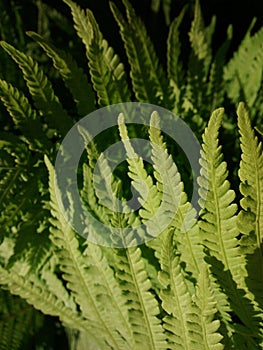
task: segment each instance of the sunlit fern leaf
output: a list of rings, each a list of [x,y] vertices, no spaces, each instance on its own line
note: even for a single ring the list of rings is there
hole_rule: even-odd
[[[87,9],[86,13],[70,1],[66,0],[65,2],[70,6],[76,26],[77,32],[79,36],[82,40],[86,48],[86,53],[88,58],[91,77],[94,89],[96,91],[98,98],[98,102],[101,107],[122,102],[129,102],[131,98],[127,82],[126,75],[123,64],[120,61],[118,56],[103,37],[98,25],[91,11]],[[90,36],[87,39],[87,30]]]
[[[57,274],[58,259],[53,249],[52,248],[52,253],[39,270],[39,274],[50,292],[57,296],[66,306],[73,310],[77,309],[76,308],[75,300],[74,299],[68,290],[65,288],[63,279],[60,278]]]
[[[87,256],[82,254],[79,248],[79,243],[76,234],[61,213],[59,204],[57,200],[55,191],[58,190],[57,185],[55,172],[52,166],[46,158],[46,163],[48,167],[50,176],[49,179],[51,199],[51,212],[53,216],[51,232],[51,239],[57,248],[57,254],[60,261],[60,268],[63,273],[63,277],[67,282],[67,286],[71,291],[82,312],[83,316],[87,318],[100,329],[100,336],[105,345],[114,348],[125,349],[124,344],[130,341],[128,339],[129,332],[122,321],[123,335],[118,324],[120,318],[119,316],[115,319],[110,315],[120,313],[122,320],[126,318],[120,309],[116,308],[116,301],[121,294],[118,291],[118,287],[117,283],[109,288],[110,281],[114,282],[110,273],[110,266],[108,269],[109,276],[102,275],[100,269],[106,267],[106,262],[102,255],[96,257],[91,255]],[[92,249],[98,249],[94,247],[92,248],[87,248],[87,254]],[[115,288],[115,294],[112,292]],[[115,302],[111,299],[114,297]],[[109,301],[106,303],[107,297]]]
[[[118,249],[116,252],[117,256],[117,277],[121,280],[121,285],[125,295],[130,295],[127,299],[127,304],[129,311],[129,318],[133,331],[135,347],[147,349],[167,349],[167,345],[165,340],[165,336],[158,316],[160,312],[157,301],[151,291],[152,286],[145,270],[145,266],[143,261],[141,258],[141,251],[139,247]]]
[[[76,103],[78,112],[80,116],[84,116],[95,110],[96,103],[94,93],[91,86],[88,81],[83,69],[79,68],[77,64],[73,59],[70,54],[58,49],[44,38],[37,34],[33,32],[28,32],[28,35],[41,45],[41,46],[52,60],[55,67],[59,72],[63,79],[67,87],[70,91]]]
[[[163,308],[167,313],[169,315],[164,317],[164,323],[163,327],[167,330],[168,347],[172,349],[191,349],[191,335],[188,322],[190,321],[189,316],[191,309],[191,297],[188,290],[183,276],[181,272],[181,268],[179,262],[179,258],[174,244],[173,233],[169,232],[163,239],[162,249],[160,261],[161,266],[161,270],[159,273],[159,279],[163,287],[160,293]]]
[[[121,259],[118,263],[117,267],[120,271],[118,276],[123,283],[123,288],[126,293],[129,292],[131,301],[130,310],[130,321],[134,330],[135,343],[148,349],[166,349],[166,344],[164,334],[160,322],[157,317],[160,311],[158,308],[157,302],[153,295],[150,291],[151,287],[151,283],[145,269],[144,263],[141,257],[141,252],[140,248],[125,248],[116,252]],[[141,196],[141,202],[149,201],[150,198],[156,198],[156,189],[144,168],[143,163],[141,158],[134,158],[136,154],[129,140],[127,129],[124,123],[124,118],[121,113],[118,119],[120,135],[127,153],[129,168],[129,175],[133,181],[132,184]],[[152,208],[149,202],[149,207],[144,203],[144,208],[146,221],[155,212],[155,208]],[[141,181],[144,181],[149,191],[145,191],[145,184]],[[125,228],[122,233],[125,235]]]
[[[180,174],[174,161],[171,155],[169,155],[160,130],[159,117],[157,113],[153,111],[151,118],[149,134],[152,147],[152,156],[153,166],[155,170],[154,174],[158,190],[162,196],[163,213],[158,214],[159,221],[159,215],[167,220],[167,228],[171,229],[175,231],[174,238],[178,245],[177,248],[181,255],[181,261],[186,264],[185,270],[189,273],[196,279],[199,273],[199,265],[203,259],[203,249],[200,243],[199,231],[197,225],[196,212],[189,202],[187,201],[187,197],[183,189],[183,185]]]
[[[27,98],[17,89],[10,84],[0,79],[0,97],[2,101],[6,107],[15,124],[20,130],[25,138],[31,149],[37,151],[44,151],[48,152],[51,147],[50,141],[48,139],[43,130],[40,119],[36,111],[32,109],[32,108]]]
[[[126,298],[122,292],[121,288],[113,275],[113,271],[110,267],[108,262],[103,254],[102,250],[99,246],[89,243],[84,252],[85,259],[91,268],[89,272],[94,274],[92,277],[94,289],[94,295],[96,292],[96,298],[101,304],[101,314],[106,322],[116,329],[116,333],[119,333],[120,340],[118,345],[120,349],[134,349],[134,341],[132,333],[132,329],[129,323],[128,316],[128,307]]]
[[[211,266],[215,273],[219,273],[216,277],[217,280],[227,292],[232,307],[244,325],[252,330],[259,326],[255,317],[255,311],[248,300],[244,297],[245,293],[242,289],[243,283],[243,279],[241,269],[245,264],[244,258],[240,253],[237,240],[238,232],[237,226],[236,205],[232,203],[234,199],[234,192],[230,189],[230,185],[227,179],[228,172],[226,167],[218,140],[219,129],[223,116],[223,108],[214,111],[203,136],[203,143],[200,162],[202,168],[199,180],[200,190],[199,189],[201,210],[199,223],[202,241],[211,256],[210,263],[218,265],[222,263],[222,270],[215,266]]]
[[[131,6],[128,1],[124,0],[123,2],[126,8],[128,21],[124,18],[114,3],[111,3],[111,8],[115,18],[120,27],[120,31],[125,47],[131,70],[131,76],[134,93],[138,101],[147,102],[165,107],[169,110],[172,110],[175,102],[171,87],[163,69],[160,64],[152,43],[147,34],[146,28]]]
[[[43,315],[32,307],[23,300],[15,296],[11,295],[8,291],[0,290],[0,349],[3,350],[7,349],[10,350],[18,350],[27,344],[27,342],[36,332],[41,326],[43,322]]]
[[[241,43],[238,49],[234,54],[233,57],[224,68],[224,76],[223,76],[226,86],[226,90],[229,97],[232,101],[237,102],[242,97],[248,105],[249,108],[252,109],[258,95],[262,82],[263,67],[262,63],[263,59],[263,28],[259,29],[259,31],[252,35],[251,34],[255,21],[253,21],[245,37]]]
[[[55,95],[51,84],[37,63],[29,56],[19,51],[9,44],[3,41],[0,43],[3,48],[19,66],[23,73],[24,78],[31,94],[35,105],[42,114],[44,122],[48,124],[50,127],[55,128],[57,132],[63,135],[72,127],[72,121],[71,119],[63,108],[57,96]]]
[[[83,166],[83,185],[81,193],[84,202],[94,215],[102,222],[106,223],[110,221],[111,210],[114,210],[115,200],[112,188],[112,172],[107,160],[102,154],[100,155],[95,142],[87,129],[79,126],[79,131],[85,143],[88,161],[88,164],[84,163]],[[96,166],[96,174],[93,174]]]
[[[240,190],[243,196],[243,197],[240,203],[243,209],[240,215],[240,228],[242,233],[247,236],[247,235],[251,234],[251,241],[249,244],[251,249],[256,248],[262,249],[263,235],[263,161],[262,144],[255,135],[255,133],[252,129],[248,112],[243,103],[240,103],[237,111],[238,117],[238,123],[240,135],[242,153],[239,172],[239,176],[241,181]],[[250,162],[252,158],[254,162]],[[250,246],[253,241],[253,246]]]
[[[212,350],[219,350],[224,348],[223,344],[220,343],[223,337],[219,334],[220,321],[216,318],[218,310],[217,311],[216,302],[211,284],[208,270],[205,264],[200,269],[200,274],[198,278],[195,295],[193,297],[194,304],[192,307],[193,313],[194,314],[190,316],[191,320],[191,326],[193,333],[195,333],[196,337],[193,344],[193,349],[199,347],[203,349]]]
[[[74,22],[74,27],[78,35],[87,49],[90,45],[93,33],[92,32],[92,26],[88,18],[87,14],[87,10],[84,10],[79,7],[76,3],[70,0],[63,0],[70,8]]]
[[[238,279],[239,269],[243,262],[238,249],[238,243],[236,238],[238,234],[235,215],[237,210],[236,204],[232,203],[235,197],[234,191],[230,190],[230,185],[227,179],[228,174],[221,150],[222,147],[218,145],[218,137],[219,129],[223,116],[224,112],[222,108],[213,112],[208,125],[203,136],[203,142],[200,163],[202,167],[201,171],[201,175],[199,179],[200,191],[201,220],[199,222],[204,244],[209,248],[210,254],[215,255],[234,276]]]
[[[127,129],[124,118],[123,114],[120,114],[118,118],[119,130],[120,134],[125,150],[126,150],[129,172],[128,174],[132,181],[132,185],[139,194],[138,200],[142,207],[139,212],[143,222],[146,226],[148,234],[152,237],[155,237],[163,231],[163,225],[157,220],[151,221],[151,219],[157,211],[160,205],[161,196],[156,187],[153,183],[153,181],[150,175],[148,175],[146,170],[144,167],[143,159],[136,154],[130,142]]]
[[[242,153],[239,172],[239,177],[241,181],[240,190],[243,196],[240,202],[242,209],[238,217],[239,230],[243,235],[241,241],[241,251],[246,254],[250,254],[246,257],[248,270],[247,282],[249,290],[255,294],[257,300],[263,309],[262,289],[263,279],[263,157],[262,144],[255,135],[255,133],[251,126],[248,112],[243,103],[240,103],[237,111]]]
[[[7,287],[12,294],[17,295],[26,300],[29,304],[33,305],[35,309],[39,310],[45,314],[48,314],[54,316],[58,316],[65,325],[70,327],[74,329],[84,330],[88,332],[92,336],[96,338],[97,337],[90,332],[91,326],[90,322],[79,315],[76,311],[71,309],[64,304],[56,295],[52,293],[48,290],[43,282],[35,277],[35,282],[30,281],[28,278],[19,275],[16,271],[12,270],[6,270],[1,265],[0,270],[0,284]]]

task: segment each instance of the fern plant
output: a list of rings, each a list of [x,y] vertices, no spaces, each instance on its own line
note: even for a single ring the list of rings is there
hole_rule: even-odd
[[[13,121],[13,132],[0,131],[0,206],[1,210],[0,257],[0,316],[0,348],[19,349],[27,325],[42,317],[34,309],[59,318],[66,330],[71,348],[84,349],[261,349],[263,345],[262,334],[262,289],[263,155],[260,134],[252,128],[249,113],[253,116],[253,124],[259,128],[262,122],[262,29],[252,35],[250,28],[238,51],[227,62],[227,51],[232,35],[230,26],[225,42],[215,55],[211,50],[212,36],[215,29],[215,19],[205,28],[199,3],[195,3],[194,17],[189,32],[190,53],[188,62],[182,62],[180,54],[180,27],[187,8],[170,24],[167,45],[167,73],[161,65],[145,26],[127,0],[123,0],[124,7],[118,8],[114,2],[109,5],[118,24],[128,60],[130,77],[120,58],[104,37],[92,12],[83,10],[71,0],[64,0],[71,10],[76,31],[84,45],[88,62],[87,74],[70,54],[58,48],[42,35],[32,32],[27,33],[43,50],[52,61],[71,97],[71,108],[67,110],[53,84],[37,60],[3,40],[0,45],[21,69],[28,94],[4,79],[0,80],[0,97]],[[54,165],[60,141],[77,120],[98,108],[134,99],[162,106],[178,114],[192,127],[203,144],[200,158],[199,197],[201,210],[198,214],[191,204],[183,167],[177,167],[173,158],[176,148],[160,130],[159,115],[155,112],[148,116],[150,127],[145,130],[138,130],[125,123],[129,115],[118,115],[119,127],[113,133],[113,142],[122,141],[127,155],[128,177],[123,171],[113,174],[112,189],[117,198],[127,201],[127,186],[131,185],[139,194],[141,210],[127,214],[109,211],[94,188],[91,179],[100,153],[108,144],[105,134],[88,145],[79,170],[80,191],[87,210],[102,222],[112,227],[111,240],[126,246],[134,236],[127,235],[127,226],[132,225],[135,235],[141,236],[135,227],[145,225],[148,241],[142,245],[119,249],[96,245],[80,237],[62,215],[56,193],[60,190]],[[216,109],[208,119],[211,111],[225,103],[228,98],[234,106],[241,99],[246,100],[237,109],[237,122],[240,140],[232,151],[233,159],[240,144],[241,162],[235,165],[237,172],[230,183],[224,155],[230,152],[228,144],[222,149],[219,141],[226,135],[237,136],[233,115],[225,119],[223,108]],[[152,169],[135,154],[131,140],[139,134],[149,139],[151,146]],[[162,223],[154,220],[154,214],[163,202],[163,219],[169,218],[169,225],[163,229]],[[110,169],[105,159],[100,178],[108,175]],[[79,130],[84,139],[89,139],[89,130]],[[253,66],[244,66],[244,59],[253,61]],[[245,85],[248,74],[252,85]],[[102,183],[98,183],[104,191],[109,189]],[[153,1],[152,6],[159,6],[159,2]],[[87,226],[91,232],[97,228]],[[225,132],[219,135],[220,126]],[[17,321],[12,323],[12,314]],[[27,306],[23,299],[34,308]]]

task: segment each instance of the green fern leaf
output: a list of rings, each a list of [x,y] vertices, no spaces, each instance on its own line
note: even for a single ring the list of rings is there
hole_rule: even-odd
[[[246,235],[253,234],[254,244],[254,248],[262,249],[263,233],[263,188],[263,163],[262,144],[255,135],[254,131],[252,130],[248,113],[243,103],[240,103],[237,111],[238,115],[238,125],[241,138],[242,159],[240,165],[239,175],[241,182],[240,190],[244,197],[241,201],[241,205],[243,209],[241,216],[240,227],[241,232]],[[254,162],[250,162],[252,158]]]
[[[170,20],[171,4],[171,0],[152,0],[151,3],[151,8],[153,12],[158,13],[161,5],[162,3],[162,9],[165,17],[165,21],[167,26],[170,24]]]
[[[242,153],[239,172],[239,177],[241,181],[240,190],[243,196],[240,203],[243,210],[239,214],[239,227],[240,231],[243,235],[241,241],[241,248],[243,253],[248,254],[247,259],[247,266],[249,269],[247,278],[250,291],[254,293],[257,300],[263,309],[262,289],[263,277],[263,188],[263,159],[262,144],[255,135],[250,123],[248,112],[242,102],[239,106],[237,111]]]
[[[263,27],[253,35],[250,35],[255,22],[253,22],[245,37],[233,57],[225,67],[224,70],[224,80],[227,88],[226,90],[229,98],[236,102],[241,98],[245,98],[245,102],[248,104],[249,108],[252,108],[260,91],[262,80],[263,69],[262,65],[263,57]]]
[[[126,52],[131,68],[131,78],[135,95],[138,101],[147,102],[166,107],[169,110],[173,110],[175,102],[171,87],[159,62],[152,43],[147,34],[145,26],[135,13],[128,1],[124,0],[124,4],[127,12],[128,23],[123,17],[115,5],[111,2],[111,8],[115,18],[120,28],[120,32],[125,46]]]
[[[160,322],[157,317],[159,313],[158,305],[155,298],[150,291],[151,287],[151,283],[145,270],[145,266],[141,256],[141,252],[140,248],[128,248],[117,251],[117,255],[118,263],[117,267],[119,271],[118,276],[123,283],[123,289],[125,293],[129,292],[130,296],[131,304],[129,308],[130,321],[134,331],[135,345],[149,349],[166,349],[165,337]],[[129,177],[133,180],[132,184],[140,195],[139,202],[145,202],[147,199],[148,205],[144,203],[145,216],[148,219],[155,210],[148,198],[155,198],[156,190],[150,177],[145,170],[141,158],[136,158],[136,154],[130,142],[126,127],[124,123],[124,116],[120,114],[118,120],[120,135],[125,147],[128,158],[129,170]],[[134,220],[133,224],[135,231],[139,219],[135,217],[129,220]],[[116,212],[115,216],[119,216],[121,222],[123,219]],[[122,236],[125,237],[125,229],[123,229]],[[151,202],[155,205],[156,200]],[[150,190],[146,191],[146,186]],[[144,231],[144,240],[146,233]]]
[[[21,69],[25,80],[32,96],[36,107],[40,110],[44,118],[44,122],[46,122],[52,127],[63,134],[65,134],[72,126],[72,121],[65,111],[61,105],[57,96],[55,96],[53,89],[51,84],[38,65],[31,57],[19,51],[6,42],[2,42],[0,43],[3,48],[13,59],[17,63]]]
[[[145,266],[141,257],[141,252],[140,248],[132,248],[117,249],[116,253],[117,255],[116,260],[117,276],[122,282],[121,286],[125,294],[130,296],[127,300],[127,305],[129,309],[129,318],[133,331],[135,343],[135,347],[147,349],[167,349],[167,345],[165,340],[165,336],[158,316],[160,312],[157,301],[151,291],[152,286],[145,270]]]
[[[194,318],[191,314],[191,329],[193,326],[193,333],[196,333],[196,340],[193,345],[193,349],[196,349],[198,346],[203,349],[212,350],[219,350],[224,348],[223,344],[220,343],[223,337],[218,332],[220,326],[220,322],[218,319],[214,319],[217,313],[216,300],[214,296],[212,287],[210,282],[209,275],[207,267],[205,265],[201,268],[196,288],[196,292],[193,298],[194,303],[193,307]]]
[[[31,168],[34,166],[34,160],[30,157],[30,153],[27,146],[18,137],[8,133],[1,133],[0,138],[0,149],[4,149],[12,158],[10,166],[1,169],[0,192],[0,205],[1,213],[0,222],[3,229],[0,236],[16,232],[20,224],[23,217],[26,221],[26,215],[28,211],[28,207],[30,207],[37,197],[38,193],[38,189],[39,173]]]
[[[181,259],[186,265],[187,272],[196,279],[199,273],[199,265],[203,260],[203,249],[199,241],[199,232],[196,217],[196,213],[189,202],[187,202],[187,197],[183,189],[183,184],[181,180],[180,174],[172,157],[167,152],[166,145],[163,141],[163,138],[160,131],[159,121],[159,117],[156,112],[153,112],[151,116],[151,126],[149,131],[150,139],[152,146],[152,158],[155,171],[154,175],[156,180],[157,188],[162,195],[163,214],[160,214],[161,217],[165,217],[165,220],[170,221],[169,228],[172,228],[175,232],[174,237],[177,242],[177,248],[181,255]]]
[[[201,177],[199,178],[200,190],[201,219],[199,222],[201,231],[205,245],[209,248],[209,252],[221,261],[227,270],[231,271],[234,277],[238,278],[239,271],[243,261],[239,253],[238,249],[237,238],[238,232],[236,224],[236,213],[237,209],[236,205],[232,203],[234,199],[235,195],[233,191],[229,189],[230,185],[227,179],[227,174],[226,164],[223,160],[223,156],[221,152],[221,146],[218,146],[218,130],[223,117],[223,109],[218,109],[213,113],[203,136],[203,149],[201,155],[200,163],[202,167]]]
[[[208,65],[211,60],[212,55],[211,48],[211,41],[215,28],[216,20],[214,16],[209,26],[207,27],[204,26],[204,22],[202,16],[199,0],[195,0],[195,7],[194,18],[189,35],[190,41],[194,52],[198,59],[207,61],[206,65],[208,69]]]
[[[96,103],[94,93],[91,86],[88,81],[82,69],[78,67],[77,63],[73,59],[70,54],[58,49],[41,36],[33,32],[26,33],[37,42],[38,42],[48,55],[53,61],[55,67],[60,73],[67,87],[70,91],[77,105],[78,112],[80,116],[84,116],[95,110]]]
[[[91,249],[95,250],[98,255],[99,253],[98,248],[92,246],[86,250],[86,255],[82,255],[76,235],[65,219],[60,211],[55,192],[58,188],[57,187],[55,172],[48,160],[46,158],[46,163],[48,167],[50,176],[49,180],[51,197],[51,212],[54,218],[52,219],[51,238],[58,250],[57,253],[60,260],[60,265],[64,275],[68,287],[72,292],[84,316],[101,328],[100,335],[103,340],[109,347],[125,349],[124,345],[129,343],[129,326],[123,322],[126,313],[122,311],[117,301],[121,295],[118,291],[118,286],[116,282],[113,286],[114,279],[112,277],[110,268],[107,268],[105,260],[101,254],[96,256],[91,251]],[[106,277],[105,272],[101,272],[105,268],[110,276]],[[119,327],[120,320],[122,320],[122,330]],[[112,318],[112,314],[117,314],[116,319]]]
[[[181,271],[178,255],[176,252],[175,246],[173,240],[173,233],[169,232],[163,240],[162,250],[160,259],[161,269],[159,273],[159,279],[163,287],[160,294],[163,309],[170,315],[164,317],[164,328],[168,331],[167,335],[169,344],[169,348],[176,349],[190,349],[191,334],[188,332],[190,331],[188,325],[191,302],[191,297]]]
[[[9,271],[0,266],[0,284],[8,288],[11,293],[19,296],[27,301],[28,303],[33,305],[35,309],[39,310],[44,313],[49,315],[58,316],[64,324],[74,329],[78,329],[86,331],[91,334],[92,338],[95,336],[90,333],[91,322],[79,316],[77,312],[65,306],[63,302],[58,299],[53,293],[49,292],[44,284],[38,278],[34,282],[30,280],[26,277],[20,276],[17,272],[12,269]]]
[[[200,189],[201,220],[199,222],[203,243],[208,249],[213,272],[216,276],[217,280],[226,291],[233,309],[245,326],[252,330],[259,326],[255,317],[256,312],[251,305],[250,301],[245,298],[245,292],[241,289],[244,285],[242,276],[241,269],[245,264],[244,258],[240,253],[237,238],[238,234],[236,210],[236,205],[232,203],[234,199],[234,192],[229,189],[230,185],[227,179],[227,169],[221,152],[221,148],[218,144],[218,132],[223,116],[223,109],[218,109],[213,113],[203,136],[203,148],[200,161],[202,166],[201,175],[199,179]],[[222,263],[222,269],[218,267]],[[219,294],[216,294],[217,299]]]
[[[182,68],[182,64],[179,59],[181,51],[180,31],[179,29],[186,12],[186,7],[184,7],[180,14],[171,24],[169,29],[169,33],[167,43],[167,64],[168,76],[176,86],[174,89],[175,93],[180,93],[176,91],[183,83],[184,74]]]
[[[129,165],[129,172],[128,174],[132,181],[132,185],[137,192],[138,192],[140,196],[138,199],[139,203],[144,207],[140,211],[140,215],[143,219],[143,221],[146,225],[149,236],[155,237],[163,231],[163,224],[155,220],[147,222],[155,214],[159,207],[161,198],[156,187],[153,183],[151,176],[147,174],[147,171],[145,170],[142,158],[138,157],[135,152],[129,140],[128,132],[125,124],[124,123],[124,118],[123,114],[120,114],[118,119],[119,129],[120,135],[123,142],[126,153],[128,158],[127,161]]]
[[[76,26],[77,32],[79,36],[82,40],[86,48],[86,53],[88,58],[91,77],[94,89],[97,92],[99,105],[102,107],[117,103],[130,101],[131,98],[126,78],[124,67],[118,56],[103,37],[99,29],[99,27],[91,11],[87,10],[85,14],[79,7],[69,0],[64,1],[70,6]],[[90,36],[87,39],[87,30]]]
[[[39,151],[43,152],[44,151],[48,152],[51,148],[51,144],[43,131],[41,123],[36,111],[32,109],[27,98],[18,90],[10,84],[0,79],[0,97],[3,103],[4,103],[16,126],[20,129],[29,145],[32,150]]]

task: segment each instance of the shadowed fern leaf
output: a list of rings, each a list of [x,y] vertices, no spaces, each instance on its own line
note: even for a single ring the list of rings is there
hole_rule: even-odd
[[[248,254],[246,257],[247,261],[247,265],[249,269],[247,279],[247,283],[248,287],[255,297],[263,310],[262,288],[263,278],[263,189],[263,159],[262,144],[255,135],[250,123],[248,112],[242,102],[239,106],[237,111],[242,153],[242,155],[239,172],[239,176],[241,181],[240,190],[243,196],[241,203],[242,210],[239,214],[239,227],[240,231],[243,235],[241,241],[241,249],[243,253]]]

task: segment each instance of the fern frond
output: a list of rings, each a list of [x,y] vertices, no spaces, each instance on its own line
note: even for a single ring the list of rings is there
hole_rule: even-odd
[[[83,70],[79,67],[70,54],[58,49],[44,38],[36,33],[32,32],[26,33],[37,42],[40,43],[39,44],[53,61],[54,66],[58,70],[64,81],[66,86],[70,91],[77,105],[77,109],[80,116],[84,116],[95,110],[96,102],[94,93]]]
[[[108,262],[104,256],[102,250],[99,246],[89,243],[84,252],[85,259],[91,268],[89,272],[93,274],[93,285],[95,290],[93,292],[97,294],[97,298],[103,306],[101,313],[107,324],[112,324],[112,328],[115,327],[116,331],[123,340],[123,342],[119,341],[119,349],[134,349],[134,340],[132,334],[132,330],[128,320],[128,306],[125,305],[127,300],[123,294],[121,289],[116,280],[110,267]]]
[[[208,269],[205,264],[200,270],[200,274],[198,278],[195,295],[193,295],[194,304],[192,308],[194,313],[190,316],[191,322],[191,329],[193,326],[193,332],[197,335],[194,344],[194,348],[199,346],[199,344],[202,344],[202,349],[213,350],[219,350],[224,348],[223,344],[220,343],[223,337],[218,332],[220,326],[220,322],[218,319],[214,319],[218,311],[216,305],[216,301],[210,281]]]
[[[238,217],[239,230],[243,235],[241,239],[241,249],[243,253],[248,254],[247,259],[248,277],[248,286],[251,292],[255,294],[257,300],[263,309],[262,289],[263,277],[263,157],[262,144],[255,135],[250,123],[249,115],[243,103],[240,103],[237,111],[242,153],[239,172],[239,177],[241,181],[240,190],[243,196],[240,202],[242,209]]]
[[[169,31],[167,42],[167,64],[168,76],[173,82],[178,89],[183,83],[184,74],[182,68],[182,64],[179,59],[181,51],[180,31],[179,29],[185,14],[186,10],[186,6],[185,6],[178,17],[174,19],[170,26]],[[176,89],[174,89],[174,90],[176,94]]]
[[[1,133],[0,138],[0,149],[4,149],[6,153],[12,156],[12,161],[11,165],[4,169],[1,169],[0,192],[0,203],[1,215],[0,220],[3,230],[2,235],[10,233],[14,227],[17,229],[21,223],[22,218],[28,211],[28,207],[32,206],[32,202],[36,202],[38,187],[39,173],[32,169],[34,162],[30,155],[27,145],[21,141],[19,137],[8,133]]]
[[[174,238],[178,244],[177,248],[181,255],[181,261],[186,264],[186,271],[192,275],[196,280],[199,273],[199,266],[203,259],[203,250],[199,240],[199,232],[197,224],[196,213],[187,200],[187,197],[183,189],[183,184],[181,181],[181,177],[176,165],[171,155],[168,155],[167,149],[160,131],[159,118],[156,112],[152,112],[151,118],[149,134],[152,147],[152,156],[155,172],[154,174],[158,191],[162,194],[162,198],[163,214],[160,214],[161,217],[165,217],[168,223],[168,227],[175,231]]]
[[[239,176],[241,181],[240,190],[243,195],[243,198],[240,203],[242,207],[242,213],[240,216],[240,229],[243,234],[246,235],[252,234],[249,246],[254,238],[254,244],[252,248],[262,249],[263,237],[263,161],[262,144],[255,135],[250,123],[249,115],[243,103],[240,103],[237,111],[238,117],[238,123],[240,135],[242,153],[239,172]]]
[[[83,163],[83,186],[81,192],[83,201],[88,209],[100,222],[109,223],[111,215],[111,211],[114,211],[116,199],[114,196],[111,185],[112,183],[111,178],[112,172],[107,160],[102,153],[100,156],[97,147],[97,146],[86,128],[79,127],[79,131],[86,145],[86,149],[89,165]],[[94,175],[95,165],[97,171]]]
[[[76,3],[70,0],[62,0],[70,7],[74,22],[74,27],[86,48],[90,46],[91,41],[92,37],[92,27],[87,15],[87,10],[85,11],[79,7]]]
[[[40,110],[44,118],[44,122],[46,122],[52,127],[63,134],[65,134],[72,126],[72,121],[63,108],[57,96],[55,95],[51,84],[37,63],[30,57],[16,49],[8,43],[2,41],[0,44],[3,48],[12,58],[19,66],[23,73],[24,78],[34,101],[35,106]]]
[[[17,295],[24,299],[36,309],[46,314],[54,316],[58,316],[64,324],[70,327],[75,329],[84,330],[90,333],[90,329],[91,325],[90,321],[86,320],[80,316],[79,316],[77,312],[65,306],[63,302],[58,299],[53,293],[49,292],[43,283],[39,280],[35,283],[31,281],[26,277],[21,277],[18,273],[11,269],[9,271],[0,266],[0,284],[6,286],[12,294]]]
[[[235,197],[234,193],[230,188],[227,178],[227,169],[221,151],[221,146],[218,145],[218,135],[219,129],[223,116],[223,109],[218,109],[213,113],[203,136],[203,148],[200,161],[202,166],[201,175],[199,179],[200,191],[200,200],[201,210],[199,224],[203,243],[212,257],[209,261],[212,265],[213,273],[218,274],[216,278],[227,293],[233,309],[245,326],[252,330],[254,323],[255,330],[258,326],[255,316],[255,311],[251,305],[250,301],[244,297],[245,293],[241,288],[243,287],[243,280],[241,270],[245,263],[243,256],[240,253],[237,240],[238,232],[237,226],[236,205],[232,203]],[[222,263],[222,268],[220,271],[215,265]]]
[[[52,166],[46,158],[46,162],[50,175],[49,179],[51,199],[51,212],[54,218],[52,221],[51,238],[57,248],[57,252],[64,278],[67,282],[67,286],[72,292],[84,316],[90,320],[90,322],[97,324],[101,329],[100,335],[103,341],[110,347],[124,349],[124,344],[130,341],[124,337],[128,335],[128,328],[123,325],[123,333],[116,324],[119,322],[120,317],[112,318],[112,314],[121,313],[122,322],[125,318],[124,314],[120,311],[120,307],[114,310],[112,298],[106,303],[106,299],[114,296],[115,299],[114,306],[118,305],[115,300],[121,295],[117,292],[118,285],[110,286],[117,291],[113,295],[113,290],[109,288],[109,280],[114,281],[109,274],[105,284],[105,275],[101,275],[101,263],[105,269],[105,261],[101,255],[96,258],[93,254],[90,256],[83,256],[79,248],[79,243],[77,239],[76,234],[65,219],[59,209],[60,209],[56,196],[55,191],[59,190],[57,185],[55,172]],[[91,254],[89,247],[87,251]],[[97,275],[97,279],[92,275]],[[95,260],[98,266],[94,264]],[[107,269],[108,273],[111,271]]]
[[[176,349],[190,349],[191,334],[189,332],[190,330],[188,324],[189,318],[189,314],[191,311],[191,298],[180,267],[178,253],[177,255],[173,239],[173,233],[170,232],[164,237],[163,242],[161,256],[160,260],[161,270],[159,273],[159,279],[163,287],[160,293],[163,308],[169,315],[164,317],[164,323],[163,327],[168,331],[167,335],[169,344],[169,348]]]
[[[138,101],[147,102],[165,107],[169,110],[172,110],[175,102],[171,87],[163,69],[160,65],[152,43],[147,33],[144,23],[140,20],[127,0],[122,1],[126,8],[128,23],[124,18],[113,2],[110,4],[113,13],[116,20],[119,25],[122,38],[125,45],[126,52],[131,68],[131,76],[134,92]]]
[[[101,107],[122,102],[129,102],[131,98],[126,78],[124,67],[118,56],[103,37],[98,25],[91,11],[87,10],[85,14],[78,6],[67,0],[65,2],[70,6],[76,26],[77,32],[79,36],[82,40],[86,48],[86,53],[88,58],[91,77],[94,88],[98,96],[98,102]],[[89,32],[89,38],[87,38],[87,29]]]
[[[51,144],[43,131],[41,123],[36,111],[32,109],[32,108],[27,98],[17,89],[10,84],[0,79],[0,97],[2,101],[6,107],[13,120],[15,124],[21,131],[27,142],[32,150],[39,151],[43,152],[44,151],[48,152],[51,148]]]
[[[140,209],[140,215],[143,219],[143,223],[146,225],[148,234],[153,237],[155,237],[162,232],[163,232],[165,223],[161,223],[157,220],[150,221],[151,219],[157,211],[160,205],[161,198],[159,193],[156,187],[153,183],[151,176],[147,174],[147,172],[144,166],[142,158],[137,156],[130,142],[126,126],[124,122],[124,117],[121,113],[118,118],[119,130],[121,138],[123,142],[126,153],[128,158],[127,161],[129,165],[129,172],[128,174],[132,181],[132,185],[139,194],[138,202],[142,205],[142,209]]]
[[[232,275],[237,277],[243,262],[239,253],[237,239],[238,232],[236,224],[236,213],[237,209],[236,204],[232,203],[235,196],[234,191],[230,190],[230,185],[227,179],[228,172],[221,151],[222,147],[218,145],[218,132],[223,116],[224,112],[222,108],[213,112],[208,125],[203,136],[203,148],[201,155],[200,163],[202,167],[201,174],[199,179],[200,191],[201,220],[199,222],[204,244],[209,248],[209,252],[221,261],[227,270],[231,271]]]
[[[227,88],[226,90],[229,98],[236,102],[242,97],[245,98],[245,102],[248,104],[249,108],[253,108],[256,98],[261,87],[263,70],[262,66],[263,56],[263,27],[253,35],[251,35],[252,28],[255,23],[252,22],[252,24],[245,37],[241,43],[237,51],[234,53],[233,57],[224,68],[224,75],[223,77]]]
[[[189,34],[191,45],[196,56],[200,60],[204,60],[206,65],[205,72],[207,69],[212,57],[211,45],[211,41],[215,28],[216,20],[214,16],[209,26],[205,27],[203,19],[199,0],[196,0],[195,3],[194,17]]]
[[[116,260],[117,276],[121,281],[122,288],[125,294],[129,296],[127,300],[127,305],[129,309],[129,318],[133,331],[135,343],[135,347],[147,349],[167,349],[167,345],[165,340],[165,336],[158,316],[160,312],[157,301],[151,291],[151,283],[146,273],[144,263],[141,257],[141,251],[139,247],[133,248],[119,249],[118,248]]]

